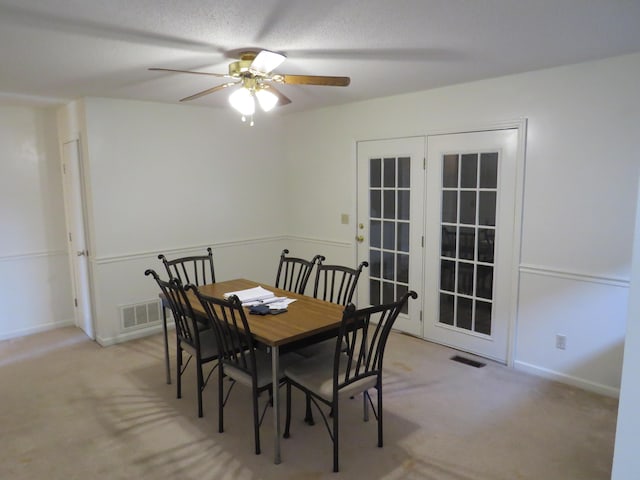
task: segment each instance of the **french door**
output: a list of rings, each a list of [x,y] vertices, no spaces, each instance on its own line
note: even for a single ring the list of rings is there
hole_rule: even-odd
[[[427,141],[427,157],[428,161],[425,245],[424,338],[506,363],[508,354],[511,301],[516,292],[514,288],[514,245],[516,166],[518,129],[430,136]]]
[[[358,178],[358,258],[370,262],[359,283],[358,303],[383,303],[399,296],[410,288],[419,293],[419,299],[410,303],[407,312],[396,323],[395,328],[432,341],[503,362],[507,362],[511,305],[513,294],[514,234],[518,129],[502,130],[359,142],[357,146]]]
[[[398,139],[360,142],[357,146],[358,192],[358,216],[357,233],[359,261],[369,261],[369,268],[365,269],[358,283],[358,305],[387,303],[396,299],[409,290],[415,290],[419,295],[422,290],[422,262],[423,210],[425,137],[410,137]],[[410,300],[393,327],[414,335],[422,336],[421,302]]]

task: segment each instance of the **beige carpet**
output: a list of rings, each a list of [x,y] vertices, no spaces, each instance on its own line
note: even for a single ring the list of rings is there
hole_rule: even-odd
[[[193,368],[185,379],[183,399],[175,399],[175,385],[165,384],[160,335],[106,348],[98,347],[75,328],[62,329],[0,343],[0,480],[115,479],[319,479],[323,478],[471,480],[568,480],[609,479],[611,470],[617,401],[517,372],[491,362],[481,370],[449,360],[454,351],[403,335],[392,335],[385,360],[385,447],[376,448],[376,422],[361,422],[361,399],[346,400],[341,407],[341,473],[331,474],[331,443],[322,423],[309,428],[302,422],[304,398],[294,396],[294,418],[291,438],[282,441],[283,464],[273,465],[271,411],[261,430],[263,454],[253,455],[249,391],[237,386],[225,411],[226,432],[217,433],[216,386],[214,382],[205,389],[205,418],[197,419]]]

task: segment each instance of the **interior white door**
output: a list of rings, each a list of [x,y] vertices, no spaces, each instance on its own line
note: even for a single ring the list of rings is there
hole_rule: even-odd
[[[80,327],[91,339],[95,339],[95,334],[92,313],[90,289],[89,260],[89,254],[86,237],[82,172],[79,144],[78,139],[63,144],[63,164],[65,203],[67,221],[70,259],[74,297],[74,313],[76,326]]]
[[[511,308],[511,297],[515,295],[513,266],[518,128],[491,131],[429,136],[427,140],[427,156],[425,257],[424,334],[426,339],[503,362],[507,362]]]
[[[358,186],[357,221],[358,261],[369,261],[369,268],[365,269],[358,283],[358,307],[394,301],[409,290],[414,290],[420,295],[422,291],[423,256],[422,252],[423,230],[425,137],[409,137],[389,140],[362,141],[357,143],[357,170]],[[421,298],[416,301],[410,301],[404,312],[397,318],[394,328],[422,337],[422,324],[420,312]]]

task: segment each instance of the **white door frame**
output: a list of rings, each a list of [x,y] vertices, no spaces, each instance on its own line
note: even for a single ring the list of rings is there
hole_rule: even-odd
[[[91,281],[90,254],[88,236],[84,172],[80,137],[72,139],[61,143],[61,158],[63,178],[63,186],[68,253],[72,287],[75,325],[83,330],[89,338],[95,339],[95,326],[92,297]],[[67,156],[67,148],[74,150],[75,158]]]

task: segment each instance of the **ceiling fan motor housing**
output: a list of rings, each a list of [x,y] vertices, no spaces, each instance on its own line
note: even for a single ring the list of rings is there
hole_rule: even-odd
[[[248,72],[254,59],[256,58],[257,54],[256,52],[243,52],[240,56],[240,60],[233,62],[229,64],[229,75],[236,77],[241,77],[244,73]]]

